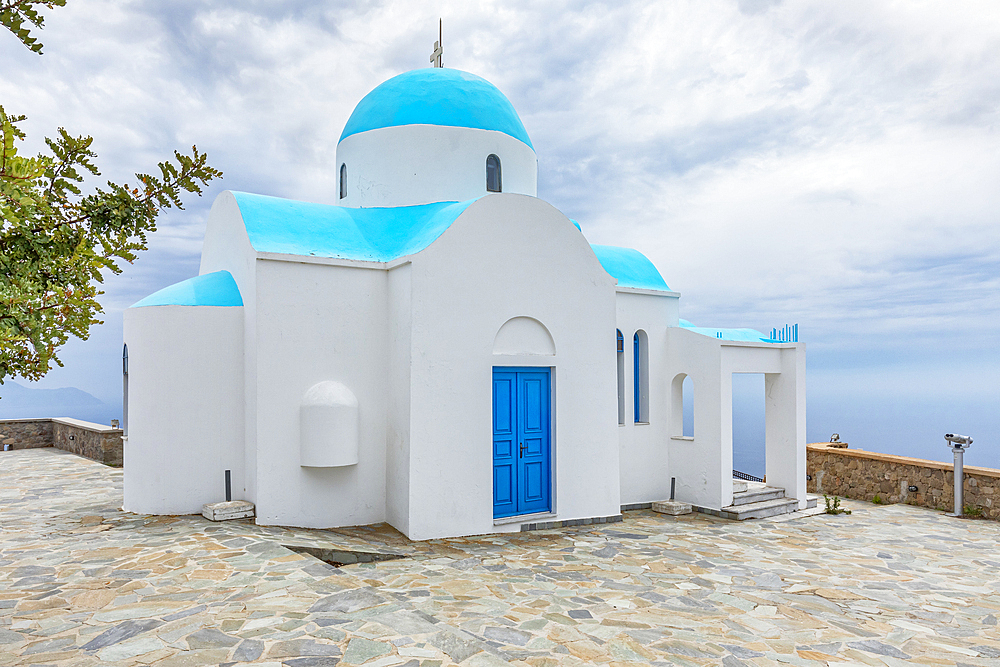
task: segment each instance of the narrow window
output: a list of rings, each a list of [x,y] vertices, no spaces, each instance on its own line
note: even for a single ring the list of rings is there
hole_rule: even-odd
[[[486,165],[486,170],[487,192],[502,192],[501,164],[499,158],[494,154],[487,156]]]
[[[340,187],[340,198],[342,199],[347,196],[347,170],[346,163],[341,165],[340,172],[340,179],[339,183]]]
[[[634,335],[633,341],[634,365],[634,423],[649,423],[648,396],[648,340],[645,331],[639,330]]]
[[[129,396],[128,387],[128,349],[126,343],[123,347],[123,355],[122,359],[123,369],[123,392],[122,415],[122,424],[123,436],[128,436],[128,400]]]
[[[682,430],[682,435],[688,437],[694,437],[694,399],[693,380],[688,376],[684,378],[682,385],[682,411],[683,415]]]
[[[618,422],[620,425],[625,423],[625,368],[624,339],[621,331],[617,329],[617,360]]]

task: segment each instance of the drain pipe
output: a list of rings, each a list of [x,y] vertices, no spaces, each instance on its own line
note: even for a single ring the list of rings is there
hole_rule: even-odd
[[[225,493],[226,501],[229,502],[232,500],[231,487],[231,470],[226,469],[225,472]]]
[[[972,437],[949,433],[944,436],[949,443],[954,455],[954,473],[953,477],[954,495],[954,511],[953,516],[959,517],[963,516],[964,510],[964,468],[963,466],[964,450],[972,444],[973,440]]]
[[[671,480],[670,495],[669,501],[674,501],[675,499],[675,486],[676,478],[672,476]]]

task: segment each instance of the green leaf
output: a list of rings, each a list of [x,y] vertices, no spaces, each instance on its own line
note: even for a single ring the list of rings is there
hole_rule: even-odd
[[[0,24],[14,35],[30,50],[41,55],[43,45],[36,38],[30,35],[30,27],[24,27],[24,23],[42,29],[44,24],[44,18],[38,11],[37,7],[43,6],[49,9],[59,6],[65,6],[66,0],[0,0]]]
[[[202,187],[223,174],[207,164],[207,157],[193,146],[191,156],[174,153],[176,164],[170,161],[158,164],[161,179],[137,173],[138,187],[110,183],[83,195],[85,177],[99,174],[90,136],[73,137],[60,127],[55,138],[46,138],[49,153],[30,158],[18,156],[13,141],[24,136],[17,126],[24,116],[10,116],[0,107],[0,243],[0,381],[15,375],[32,381],[43,377],[53,365],[61,365],[57,351],[72,336],[86,340],[91,326],[101,323],[98,285],[104,281],[104,272],[120,273],[122,263],[135,261],[137,252],[147,249],[147,234],[155,230],[156,218],[163,209],[181,206],[185,193],[201,194]]]

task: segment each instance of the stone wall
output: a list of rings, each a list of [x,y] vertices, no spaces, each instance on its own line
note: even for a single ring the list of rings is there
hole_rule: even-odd
[[[122,429],[68,418],[47,418],[42,419],[0,420],[0,444],[5,445],[10,444],[13,449],[21,449],[45,447],[55,447],[108,465],[121,467],[122,463]]]
[[[18,419],[14,420],[0,420],[0,451],[8,444],[13,449],[23,449],[53,446],[53,424],[51,419]]]
[[[953,464],[842,448],[829,447],[828,443],[807,444],[807,487],[809,492],[861,500],[872,501],[877,494],[884,503],[905,503],[950,511],[954,509]],[[1000,470],[964,465],[964,505],[981,509],[983,516],[993,519],[1000,519]],[[907,489],[915,485],[918,489],[912,492]]]
[[[121,429],[67,418],[53,419],[53,445],[57,448],[77,454],[111,466],[122,466],[123,445]]]

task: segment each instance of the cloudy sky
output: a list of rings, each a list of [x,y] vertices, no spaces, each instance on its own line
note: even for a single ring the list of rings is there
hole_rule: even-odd
[[[226,176],[201,199],[163,216],[148,253],[106,284],[106,324],[64,349],[65,368],[54,370],[38,387],[76,386],[111,404],[120,401],[121,310],[154,290],[196,274],[208,206],[224,188],[334,204],[336,142],[355,103],[374,86],[397,73],[426,66],[440,16],[444,20],[445,65],[476,73],[495,83],[518,109],[539,157],[539,195],[579,222],[591,242],[638,247],[654,261],[672,289],[682,292],[682,316],[700,325],[770,327],[796,322],[808,347],[809,439],[827,439],[834,430],[859,448],[947,458],[941,434],[968,431],[977,439],[966,460],[1000,468],[1000,4],[993,2],[710,0],[683,2],[464,1],[422,2],[193,1],[69,0],[67,7],[47,12],[43,57],[31,53],[7,33],[0,34],[0,101],[10,113],[27,114],[25,152],[37,152],[57,127],[93,136],[104,178],[126,180],[178,149],[196,144]]]

